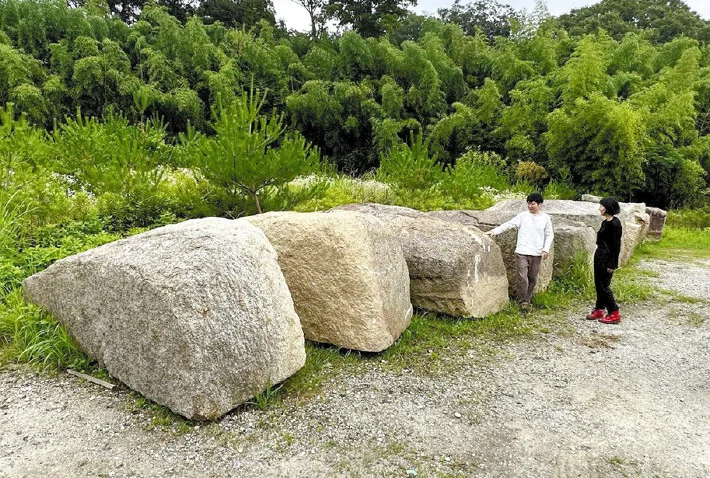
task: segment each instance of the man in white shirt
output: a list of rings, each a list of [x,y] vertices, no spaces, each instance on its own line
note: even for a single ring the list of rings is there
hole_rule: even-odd
[[[527,196],[527,206],[528,210],[519,214],[512,219],[489,231],[485,234],[494,236],[513,228],[518,228],[517,242],[515,251],[516,267],[516,294],[522,311],[527,312],[530,308],[533,292],[537,282],[537,278],[541,261],[548,258],[554,235],[550,216],[541,211],[543,200],[542,194],[534,193]]]

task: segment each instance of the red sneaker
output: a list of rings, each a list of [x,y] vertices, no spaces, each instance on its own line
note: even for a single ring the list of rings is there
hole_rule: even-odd
[[[620,323],[621,319],[619,311],[618,309],[607,316],[603,318],[599,319],[599,322],[606,324],[615,324]]]
[[[605,314],[604,309],[594,309],[591,313],[586,316],[587,321],[588,320],[598,320],[604,318]]]

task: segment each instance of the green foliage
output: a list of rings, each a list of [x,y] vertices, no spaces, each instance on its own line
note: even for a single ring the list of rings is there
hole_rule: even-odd
[[[407,190],[421,190],[430,188],[441,180],[444,174],[441,167],[438,163],[436,155],[430,156],[428,150],[428,146],[423,140],[423,134],[410,135],[411,147],[405,143],[394,146],[386,156],[383,155],[376,177],[379,180]]]
[[[111,115],[101,122],[95,118],[88,118],[78,114],[76,119],[68,119],[55,131],[53,149],[60,161],[59,172],[76,180],[77,189],[84,189],[99,197],[99,211],[113,223],[116,229],[123,229],[132,226],[146,226],[155,220],[165,206],[162,198],[156,194],[162,178],[163,170],[160,166],[169,162],[170,150],[164,143],[166,133],[164,125],[159,121],[152,119],[138,125],[132,125],[123,117]]]
[[[544,307],[552,309],[560,308],[575,302],[594,299],[594,293],[593,272],[592,266],[589,262],[588,257],[585,253],[579,252],[566,264],[560,264],[560,267],[563,271],[561,275],[555,277],[545,292],[535,295],[534,300],[534,304]]]
[[[710,228],[710,206],[702,209],[685,209],[669,211],[667,216],[665,225],[674,228],[701,229],[706,229]]]
[[[483,150],[505,155],[510,166],[529,161],[544,167],[557,182],[567,173],[574,188],[606,192],[664,207],[705,205],[710,151],[706,137],[710,131],[710,70],[708,64],[708,23],[689,12],[680,2],[609,0],[551,22],[542,4],[530,15],[517,14],[496,1],[479,1],[439,11],[444,20],[414,15],[403,19],[405,2],[302,2],[315,26],[331,13],[354,30],[332,36],[291,34],[274,27],[272,7],[260,0],[237,5],[205,4],[196,9],[170,2],[164,7],[134,3],[71,8],[54,0],[8,0],[0,4],[0,104],[14,103],[13,116],[43,128],[62,127],[79,107],[83,118],[120,118],[140,128],[161,117],[166,147],[190,129],[212,138],[211,113],[240,99],[250,83],[268,93],[261,108],[265,116],[283,114],[282,128],[297,130],[343,172],[361,174],[376,169],[383,154],[411,134],[421,134],[441,164],[450,165],[468,150]],[[127,193],[113,189],[100,202],[103,211],[115,218],[116,228],[153,221],[159,209],[181,217],[170,204],[128,200]],[[244,200],[225,194],[209,197],[214,210],[245,209]],[[54,180],[50,195],[37,185],[31,196],[58,198],[60,181]],[[136,194],[150,197],[162,185],[141,181]],[[43,160],[38,162],[46,172],[68,171]],[[281,194],[278,188],[265,187],[265,194]],[[119,11],[130,24],[110,14]],[[160,158],[157,165],[173,160]]]
[[[553,180],[548,183],[543,192],[543,197],[551,199],[571,200],[575,200],[579,195],[574,185],[567,181],[563,180]]]
[[[511,36],[511,23],[517,20],[517,13],[509,5],[500,3],[495,0],[476,0],[461,6],[461,0],[455,0],[451,7],[438,9],[437,13],[443,22],[457,24],[466,35],[473,36],[479,31],[491,39],[500,36]]]
[[[573,10],[568,14],[560,16],[559,21],[562,27],[574,35],[581,35],[585,33],[592,33],[602,28],[618,41],[628,33],[646,31],[655,43],[665,43],[676,37],[683,35],[707,42],[710,38],[710,26],[695,13],[691,11],[687,4],[678,0],[669,1],[665,0],[603,0],[593,5]]]
[[[539,185],[550,176],[543,166],[531,161],[520,161],[516,167],[514,176],[520,180],[528,182],[535,185]]]
[[[240,195],[248,195],[253,201],[257,212],[262,213],[259,196],[268,187],[278,188],[299,176],[315,171],[319,163],[319,154],[300,134],[286,134],[283,125],[283,117],[273,113],[269,116],[260,116],[266,95],[261,96],[252,92],[249,96],[245,94],[231,104],[215,110],[213,128],[216,134],[213,138],[194,133],[182,139],[188,154],[205,177],[223,190],[231,200],[229,206],[237,205]]]
[[[416,4],[416,0],[373,0],[366,2],[355,0],[329,0],[327,11],[330,16],[338,22],[341,27],[350,27],[364,37],[378,37],[387,31],[391,31],[397,24],[399,20],[407,15],[407,6]]]
[[[456,160],[456,164],[448,169],[448,173],[442,180],[441,188],[442,194],[447,197],[447,203],[440,209],[473,209],[480,210],[488,208],[494,204],[493,194],[499,191],[505,190],[510,187],[506,177],[500,170],[505,161],[496,153],[488,152],[468,151]]]
[[[301,191],[302,196],[292,203],[294,209],[301,212],[320,211],[329,209],[340,205],[356,203],[366,203],[371,202],[383,204],[393,204],[396,197],[395,193],[391,187],[385,183],[366,178],[356,179],[340,175],[334,177],[306,178],[306,185],[289,184],[285,191]]]
[[[589,100],[577,99],[575,110],[568,112],[560,108],[549,115],[549,131],[543,135],[547,141],[547,149],[550,159],[550,168],[559,171],[569,171],[574,182],[592,190],[613,192],[621,198],[628,198],[642,186],[644,178],[643,161],[644,124],[641,115],[628,104],[612,101],[598,94],[594,94]]]
[[[13,290],[6,294],[0,307],[0,364],[6,361],[26,362],[45,370],[65,368],[86,369],[91,361],[79,350],[64,328],[53,318],[36,306],[26,303],[22,297],[22,293],[19,288]]]
[[[283,385],[275,386],[277,387],[272,386],[270,379],[267,382],[266,389],[262,392],[256,393],[254,397],[246,403],[260,410],[265,410],[273,405],[279,398],[279,391]]]

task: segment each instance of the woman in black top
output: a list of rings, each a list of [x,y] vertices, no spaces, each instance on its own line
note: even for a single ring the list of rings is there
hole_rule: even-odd
[[[594,279],[596,294],[596,302],[595,309],[586,318],[590,320],[598,320],[602,323],[609,324],[615,324],[621,321],[619,309],[610,286],[613,273],[618,267],[618,263],[621,247],[622,226],[620,220],[614,216],[620,212],[619,202],[614,197],[606,197],[601,200],[599,210],[605,218],[597,234],[597,247],[594,257]],[[604,308],[608,312],[605,316]]]

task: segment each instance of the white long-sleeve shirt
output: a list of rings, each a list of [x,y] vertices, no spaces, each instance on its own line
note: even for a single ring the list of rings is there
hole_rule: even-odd
[[[550,216],[543,212],[539,212],[535,214],[525,211],[520,213],[510,220],[493,229],[490,233],[497,235],[510,229],[514,228],[518,228],[518,233],[515,253],[524,255],[541,256],[543,252],[549,253],[554,237]]]

